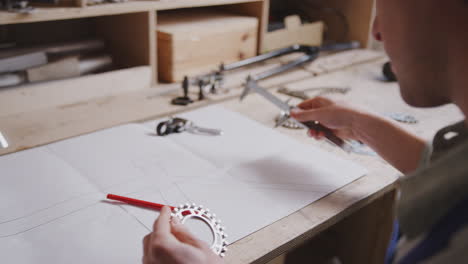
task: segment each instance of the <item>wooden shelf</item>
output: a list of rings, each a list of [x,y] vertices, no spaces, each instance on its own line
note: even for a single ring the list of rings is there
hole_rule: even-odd
[[[264,0],[162,0],[160,1],[133,1],[122,3],[105,4],[93,6],[81,7],[44,7],[36,8],[35,12],[31,14],[19,14],[0,11],[0,25],[26,23],[59,20],[93,17],[120,14],[173,9],[209,6],[211,6],[255,2],[261,2]]]

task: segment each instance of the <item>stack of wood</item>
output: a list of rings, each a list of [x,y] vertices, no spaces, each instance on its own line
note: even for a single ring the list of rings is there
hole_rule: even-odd
[[[112,60],[111,56],[103,53],[105,46],[104,40],[86,40],[73,42],[48,45],[24,48],[10,47],[0,49],[0,87],[13,86],[28,83],[63,79],[67,78],[78,77],[87,74],[105,71],[112,68]]]

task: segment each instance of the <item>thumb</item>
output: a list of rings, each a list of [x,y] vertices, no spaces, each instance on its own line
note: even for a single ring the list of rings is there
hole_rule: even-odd
[[[172,233],[180,242],[188,244],[201,249],[206,248],[208,245],[204,242],[195,237],[188,229],[185,225],[182,224],[178,218],[174,218],[171,223],[171,231]]]

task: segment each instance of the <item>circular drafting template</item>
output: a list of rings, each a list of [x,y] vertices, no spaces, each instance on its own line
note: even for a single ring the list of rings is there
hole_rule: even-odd
[[[219,256],[224,257],[227,250],[228,243],[226,240],[227,236],[224,231],[225,227],[221,226],[221,221],[217,219],[215,214],[210,212],[210,210],[200,205],[198,206],[194,204],[187,204],[183,205],[180,205],[172,210],[172,217],[177,217],[183,225],[187,220],[193,219],[194,220],[199,220],[203,222],[210,228],[212,235],[212,243],[210,248]]]

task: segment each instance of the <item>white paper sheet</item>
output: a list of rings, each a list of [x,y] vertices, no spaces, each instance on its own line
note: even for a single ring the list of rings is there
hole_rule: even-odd
[[[3,183],[0,188],[0,256],[15,263],[71,263],[133,263],[141,260],[141,241],[145,233],[149,232],[158,213],[153,211],[127,205],[118,205],[101,201],[108,192],[171,205],[189,202],[205,205],[217,214],[227,228],[229,241],[233,242],[278,220],[340,188],[365,174],[365,169],[349,161],[343,160],[318,149],[303,145],[271,129],[238,114],[217,106],[212,106],[181,115],[200,126],[223,129],[224,135],[219,137],[202,136],[185,133],[158,138],[154,133],[155,121],[144,124],[130,124],[67,140],[38,148],[0,157],[0,175]]]

